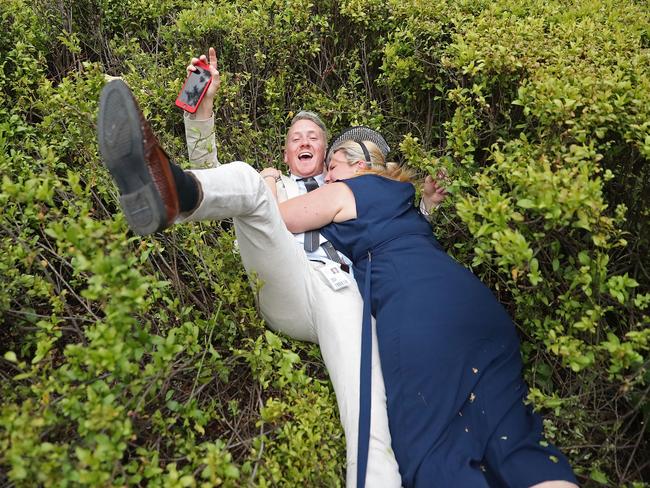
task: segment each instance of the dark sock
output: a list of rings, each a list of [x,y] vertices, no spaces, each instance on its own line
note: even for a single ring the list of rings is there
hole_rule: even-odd
[[[195,209],[198,203],[199,195],[198,183],[192,176],[170,161],[170,166],[177,189],[179,200],[180,212],[188,212]]]

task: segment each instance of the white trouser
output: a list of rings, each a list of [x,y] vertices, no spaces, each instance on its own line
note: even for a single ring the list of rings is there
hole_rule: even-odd
[[[209,169],[192,171],[202,187],[203,196],[199,206],[191,215],[183,217],[179,221],[215,220],[233,218],[240,254],[247,273],[255,275],[263,284],[259,294],[259,305],[264,318],[272,329],[297,339],[318,343],[335,391],[347,445],[347,468],[346,487],[356,487],[356,471],[359,389],[360,345],[362,317],[362,299],[355,283],[339,291],[331,290],[317,270],[321,263],[308,261],[302,248],[286,228],[274,198],[257,172],[245,162],[234,162]],[[387,417],[385,392],[373,323],[373,350],[371,430],[366,485],[370,488],[389,488],[401,486],[401,479],[392,449]]]

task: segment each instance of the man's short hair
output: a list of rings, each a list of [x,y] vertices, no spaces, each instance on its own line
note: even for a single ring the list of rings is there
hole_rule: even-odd
[[[323,132],[325,136],[325,141],[327,142],[329,138],[329,134],[326,126],[320,117],[315,112],[303,110],[297,113],[292,119],[289,129],[296,123],[301,120],[308,120],[316,124]],[[288,137],[288,130],[287,135]]]

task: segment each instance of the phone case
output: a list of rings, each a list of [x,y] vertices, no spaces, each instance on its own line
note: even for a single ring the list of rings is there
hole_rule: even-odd
[[[192,72],[188,75],[175,101],[175,105],[190,113],[195,113],[205,94],[212,80],[209,70],[209,65],[200,60],[195,66],[202,70],[202,73]]]

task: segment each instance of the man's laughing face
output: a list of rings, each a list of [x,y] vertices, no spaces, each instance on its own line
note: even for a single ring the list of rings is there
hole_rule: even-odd
[[[286,141],[284,155],[284,161],[289,167],[292,174],[301,177],[315,176],[323,172],[325,152],[327,143],[325,134],[319,126],[310,120],[306,119],[302,119],[293,124],[289,130]]]

